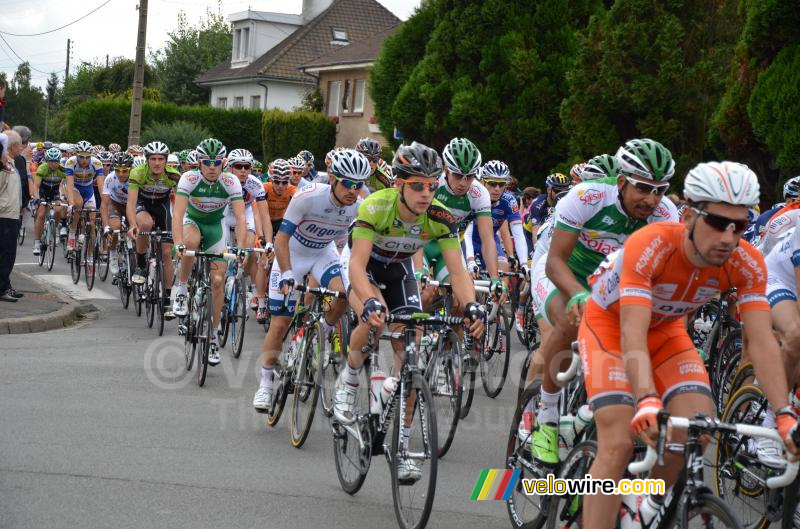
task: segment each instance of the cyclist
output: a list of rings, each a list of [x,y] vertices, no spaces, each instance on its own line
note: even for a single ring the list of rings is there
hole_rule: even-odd
[[[529,212],[529,219],[533,226],[540,226],[549,215],[552,208],[555,207],[555,197],[560,193],[569,189],[571,185],[570,179],[561,173],[553,173],[545,179],[546,192],[536,197],[531,204]]]
[[[387,188],[392,187],[394,179],[391,168],[381,157],[382,149],[380,144],[377,140],[366,137],[360,139],[356,145],[356,150],[361,153],[369,160],[371,171],[367,186],[371,192]]]
[[[76,209],[87,208],[96,209],[97,203],[95,198],[94,187],[96,180],[102,183],[103,175],[103,167],[101,162],[92,155],[92,146],[87,140],[77,142],[76,149],[77,154],[67,159],[64,165],[64,171],[67,183],[67,197],[70,205]],[[79,219],[78,215],[74,215],[70,226],[68,240],[68,247],[71,251],[76,249],[75,238],[75,230]],[[94,222],[94,215],[92,211],[90,219]]]
[[[181,254],[181,260],[175,298],[172,309],[173,315],[181,317],[186,316],[188,311],[188,290],[187,283],[195,258],[183,255],[186,249],[196,251],[199,247],[203,253],[224,253],[226,249],[226,239],[223,220],[225,209],[229,205],[236,219],[236,239],[238,248],[245,248],[246,225],[241,185],[236,177],[223,171],[227,149],[218,139],[210,138],[202,141],[196,148],[198,158],[201,163],[199,170],[193,170],[183,174],[178,182],[172,220],[172,229],[176,255]],[[212,329],[217,330],[221,317],[221,309],[224,302],[224,277],[227,267],[221,259],[213,258],[211,264],[211,275]],[[211,347],[208,360],[209,365],[214,366],[220,363],[217,332],[211,332]]]
[[[798,420],[788,400],[788,387],[777,341],[772,332],[769,308],[765,294],[767,270],[760,253],[740,237],[748,223],[747,207],[758,203],[759,191],[757,176],[745,165],[729,162],[701,163],[689,172],[684,183],[684,195],[690,203],[681,224],[669,222],[645,226],[631,235],[620,250],[609,256],[591,278],[591,296],[586,306],[578,337],[588,399],[594,411],[598,442],[596,457],[588,473],[595,479],[620,479],[634,451],[631,430],[652,447],[658,436],[657,413],[664,408],[676,416],[693,416],[698,412],[712,417],[714,412],[708,375],[682,318],[731,287],[737,288],[744,334],[758,340],[759,346],[750,352],[758,380],[770,382],[762,386],[777,415],[777,429],[790,454],[797,450],[790,438]],[[620,507],[620,495],[585,495],[583,520],[593,520],[592,527],[614,528]],[[682,467],[679,454],[666,453],[664,466],[657,466],[649,477],[664,480],[668,488],[675,482]],[[673,441],[686,437],[672,434]],[[642,526],[647,528],[649,520],[642,520]]]
[[[492,289],[496,294],[504,289],[499,277],[497,253],[494,243],[491,215],[491,201],[489,193],[481,183],[475,180],[480,171],[481,161],[481,153],[471,141],[465,138],[453,138],[443,150],[444,171],[439,178],[439,186],[434,197],[445,206],[455,218],[455,224],[461,239],[468,223],[474,220],[482,245],[486,265],[490,277]],[[443,260],[438,241],[434,239],[424,247],[424,256],[434,278],[440,281],[448,281],[450,272]],[[433,289],[426,289],[423,293],[423,305],[428,306],[434,294]],[[469,355],[470,368],[477,367],[477,360]],[[463,262],[461,266],[465,267],[467,263]]]
[[[256,177],[263,183],[267,181],[268,174],[263,174],[263,166],[262,162],[254,159],[252,165],[251,174]]]
[[[326,183],[327,179],[321,182],[318,179],[318,173],[314,167],[314,156],[309,150],[301,150],[296,157],[304,162],[302,177],[311,183]]]
[[[101,215],[104,226],[104,236],[109,236],[113,230],[119,230],[121,225],[121,218],[125,216],[128,198],[128,182],[134,158],[128,152],[116,152],[113,159],[113,170],[105,179],[102,194],[106,196],[101,205]],[[117,250],[118,234],[113,234],[111,247],[109,251],[110,269],[112,274],[118,274],[118,261]]]
[[[145,163],[133,167],[130,174],[128,186],[128,199],[126,207],[126,216],[129,226],[129,236],[136,239],[136,269],[131,278],[132,283],[144,284],[148,272],[147,263],[148,238],[137,233],[141,231],[149,232],[157,228],[164,232],[172,229],[172,215],[170,197],[181,175],[173,168],[166,165],[169,149],[163,142],[153,141],[144,146]],[[172,317],[169,311],[169,307],[173,277],[173,263],[171,257],[172,243],[171,239],[162,240],[161,249],[165,283],[164,299],[165,317]]]
[[[338,152],[333,158],[329,174],[329,184],[311,184],[296,194],[286,210],[281,226],[275,237],[275,261],[272,267],[269,284],[269,309],[271,321],[265,338],[260,386],[254,397],[253,405],[257,412],[266,413],[272,405],[272,389],[274,369],[299,295],[292,287],[309,273],[323,288],[345,292],[338,252],[334,242],[347,232],[356,215],[360,201],[358,192],[364,185],[369,173],[369,164],[365,157],[356,151],[348,149]],[[326,338],[348,306],[343,299],[335,299],[323,320],[322,343],[328,343]]]
[[[587,279],[607,255],[618,249],[629,235],[647,223],[678,219],[676,207],[664,196],[669,186],[668,180],[674,175],[674,162],[670,152],[658,142],[648,139],[629,140],[616,153],[621,168],[618,178],[588,181],[577,185],[559,202],[555,212],[555,225],[545,263],[545,273],[532,278],[535,282],[532,289],[538,319],[542,319],[553,328],[539,350],[545,369],[536,429],[532,437],[532,453],[537,460],[544,464],[554,465],[558,463],[558,409],[559,387],[553,379],[561,361],[559,353],[569,351],[576,334],[582,308],[588,295]],[[536,367],[532,361],[527,380],[532,382]]]
[[[290,183],[291,168],[285,159],[276,159],[270,165],[268,171],[270,177],[269,181],[263,184],[266,195],[273,236],[278,232],[287,208],[296,191],[295,186]],[[257,302],[256,319],[258,323],[266,323],[267,317],[266,282],[267,276],[267,269],[258,268],[256,280],[257,292],[256,291]]]
[[[61,221],[66,215],[61,206],[64,200],[61,194],[61,187],[66,175],[60,166],[60,151],[56,148],[51,148],[46,151],[43,159],[45,163],[39,165],[33,178],[33,199],[38,205],[38,201],[57,202],[59,206],[55,211],[56,220]],[[33,255],[40,255],[41,249],[41,244],[40,240],[45,218],[45,207],[38,207],[34,228],[35,237],[33,251]],[[62,235],[66,235],[66,229],[61,226]]]
[[[312,183],[302,175],[306,169],[306,165],[305,161],[298,157],[293,157],[288,159],[288,162],[291,168],[291,183],[300,191]]]
[[[111,143],[108,147],[108,151],[114,154],[121,152],[121,147],[119,144],[115,143]]]
[[[759,215],[755,222],[750,225],[743,235],[746,240],[751,243],[757,244],[760,239],[764,237],[768,225],[773,217],[780,211],[787,206],[797,203],[800,196],[800,176],[789,179],[783,186],[783,193],[784,203],[778,205]]]
[[[452,270],[451,279],[457,297],[466,308],[471,334],[477,338],[483,333],[483,312],[475,300],[474,290],[471,279],[461,264],[462,259],[455,217],[434,196],[438,186],[437,179],[442,171],[441,159],[434,149],[415,142],[408,146],[400,146],[392,163],[398,185],[371,194],[360,206],[351,236],[351,248],[349,260],[350,304],[361,319],[351,335],[348,359],[336,383],[333,404],[335,417],[344,423],[352,421],[363,358],[362,351],[367,342],[370,327],[377,327],[380,332],[385,320],[385,311],[400,314],[419,312],[421,307],[414,260],[421,261],[418,250],[431,240],[440,241],[442,257]],[[404,459],[397,463],[400,481],[415,481],[421,478],[420,468],[413,459]],[[396,352],[394,365],[398,373],[402,365],[402,350],[396,349],[400,344],[393,342]],[[405,426],[401,437],[406,444],[410,433]],[[386,290],[380,291],[375,283],[386,285]]]
[[[96,154],[97,159],[101,162],[103,166],[104,176],[107,176],[111,172],[113,156],[113,153],[106,151],[102,151]]]

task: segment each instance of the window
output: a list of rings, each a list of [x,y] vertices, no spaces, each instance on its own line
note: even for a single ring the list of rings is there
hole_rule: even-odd
[[[254,95],[256,96],[251,96],[250,101],[250,108],[253,109],[260,109],[261,107],[260,99],[261,95]]]
[[[348,35],[346,30],[337,28],[332,28],[332,44],[340,44],[345,45],[349,43]]]
[[[250,55],[249,50],[249,38],[250,28],[243,28],[241,36],[241,48],[242,52],[240,56],[241,58],[245,58]]]
[[[352,107],[352,112],[356,113],[364,111],[365,87],[366,80],[360,79],[355,81],[354,86],[354,98]]]
[[[236,96],[238,97],[234,97],[233,104],[233,108],[243,108],[244,104],[244,100],[243,96]]]
[[[327,114],[330,116],[339,116],[339,105],[341,90],[341,81],[330,81],[328,84],[328,89]]]
[[[227,108],[227,97],[218,97],[217,102],[217,107],[220,108]]]
[[[240,50],[241,52],[241,33],[242,33],[241,29],[237,29],[234,33],[234,45],[233,58],[238,59],[241,55]]]

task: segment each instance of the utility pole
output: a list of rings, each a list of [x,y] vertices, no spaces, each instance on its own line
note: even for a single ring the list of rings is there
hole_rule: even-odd
[[[143,88],[145,60],[145,52],[147,17],[147,4],[148,0],[139,0],[139,19],[137,43],[136,56],[131,109],[128,142],[129,145],[138,144],[140,140]]]
[[[108,68],[109,66],[109,54],[106,55],[106,60],[105,67]]]
[[[66,58],[65,79],[65,85],[69,76],[70,60],[71,45],[71,41],[68,37],[67,42],[67,54]]]

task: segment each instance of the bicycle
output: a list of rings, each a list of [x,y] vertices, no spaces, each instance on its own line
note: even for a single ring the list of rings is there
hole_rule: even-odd
[[[183,255],[196,258],[190,279],[187,316],[181,318],[178,328],[179,334],[184,336],[184,350],[186,370],[190,371],[197,355],[197,385],[203,387],[206,378],[212,335],[217,330],[212,328],[213,311],[212,307],[210,269],[210,258],[222,258],[226,260],[233,260],[238,258],[237,254],[225,253],[221,254],[188,250],[184,250]]]
[[[242,350],[244,338],[245,325],[248,318],[247,309],[247,279],[244,275],[244,268],[238,261],[230,262],[226,272],[225,283],[225,300],[223,304],[221,322],[221,332],[219,344],[220,348],[225,347],[229,334],[232,335],[231,351],[233,358],[238,359]],[[256,248],[246,250],[250,253],[264,253],[264,249]]]
[[[299,292],[313,294],[311,305],[297,308],[292,318],[287,334],[290,339],[289,351],[276,367],[273,391],[273,405],[267,412],[267,423],[271,426],[275,426],[280,418],[289,394],[293,395],[289,429],[292,447],[301,448],[309,435],[314,417],[324,368],[322,319],[325,315],[325,305],[330,303],[334,298],[347,299],[344,293],[323,288],[313,288],[301,284],[294,286]]]
[[[323,414],[327,417],[331,417],[333,413],[332,401],[335,389],[335,384],[341,368],[348,356],[350,335],[352,329],[358,325],[358,317],[350,306],[340,318],[335,328],[330,335],[330,350],[326,358],[323,362],[323,367],[320,400]]]
[[[41,201],[38,206],[47,208],[45,215],[45,220],[40,241],[40,253],[38,257],[38,263],[40,267],[47,261],[47,271],[52,271],[53,268],[57,242],[57,231],[54,211],[56,207],[63,207],[60,201],[52,202],[47,202]]]
[[[394,508],[399,525],[404,529],[424,527],[429,519],[434,499],[437,474],[438,450],[436,419],[431,393],[426,381],[418,366],[416,335],[416,326],[443,325],[461,325],[464,321],[459,317],[444,317],[423,313],[414,313],[410,315],[390,314],[386,315],[386,324],[399,323],[404,325],[403,337],[405,356],[401,370],[395,384],[383,384],[382,389],[370,388],[366,398],[362,383],[356,402],[358,406],[351,421],[343,424],[334,417],[331,422],[337,476],[344,491],[352,496],[360,490],[370,466],[372,456],[384,454],[390,466]],[[372,328],[363,352],[369,354],[370,380],[382,373],[378,371],[377,329]],[[401,460],[427,464],[428,468],[419,471],[420,478],[399,481],[398,466]],[[415,390],[415,400],[410,409],[412,425],[407,428],[411,431],[407,443],[401,440],[401,431],[404,427],[412,389]],[[413,506],[414,499],[421,499],[422,506]],[[388,445],[384,442],[388,433],[390,441]],[[382,403],[385,395],[386,403]]]
[[[146,281],[140,288],[145,305],[147,326],[151,329],[158,314],[158,335],[163,336],[165,316],[165,304],[166,280],[164,276],[162,249],[162,244],[172,242],[172,235],[170,231],[162,231],[158,228],[149,232],[139,232],[138,235],[148,236],[148,257],[147,261],[148,271]]]
[[[88,291],[93,288],[95,276],[94,257],[93,252],[91,263],[88,256],[89,252],[89,248],[97,239],[91,219],[91,215],[96,213],[96,209],[92,208],[82,208],[78,210],[73,209],[73,213],[77,212],[79,216],[79,220],[76,226],[75,239],[75,250],[71,251],[69,259],[71,267],[71,276],[74,284],[78,284],[83,270]],[[87,232],[89,236],[89,241],[87,244]]]
[[[116,285],[118,288],[123,308],[127,309],[129,307],[130,297],[134,289],[134,285],[131,280],[131,276],[130,271],[135,269],[135,254],[133,242],[127,236],[127,229],[125,216],[120,218],[120,229],[112,230],[110,236],[117,236],[116,250],[117,268],[117,272],[112,278],[112,285]]]

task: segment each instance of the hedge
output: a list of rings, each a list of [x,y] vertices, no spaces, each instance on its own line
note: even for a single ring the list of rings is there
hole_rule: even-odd
[[[268,162],[277,158],[284,158],[295,156],[300,150],[307,149],[315,155],[315,164],[318,169],[324,169],[324,156],[335,146],[336,132],[336,124],[326,114],[311,112],[288,112],[277,110],[271,110],[263,113],[262,122],[262,131],[264,160]]]
[[[144,101],[142,113],[142,129],[153,123],[169,123],[182,120],[198,124],[206,128],[230,150],[237,148],[247,148],[258,158],[262,153],[261,130],[261,111],[245,109],[221,109],[203,105],[189,106],[181,106],[171,103]],[[107,144],[112,143],[127,144],[130,113],[130,100],[108,98],[88,100],[77,105],[67,113],[66,138],[58,138],[59,141],[76,142],[85,138],[93,143]]]

